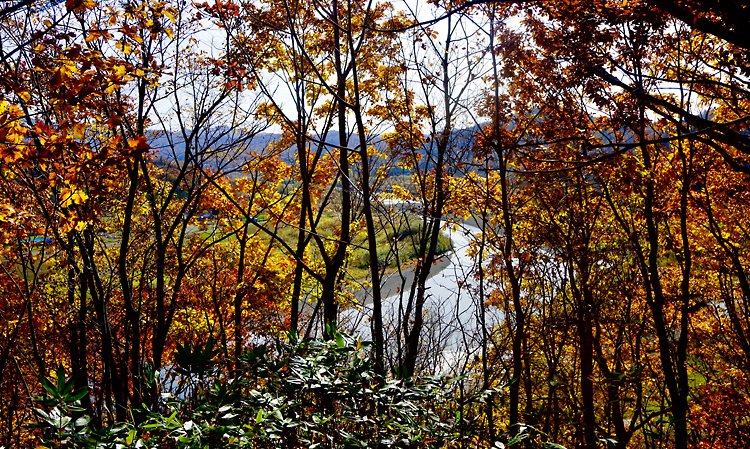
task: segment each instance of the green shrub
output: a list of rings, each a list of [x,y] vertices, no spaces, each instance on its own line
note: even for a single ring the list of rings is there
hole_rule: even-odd
[[[275,350],[262,346],[246,353],[236,361],[238,366],[234,377],[205,376],[206,370],[196,370],[195,366],[207,366],[206,355],[215,353],[211,347],[181,350],[177,369],[194,388],[189,398],[180,399],[164,394],[156,412],[140,410],[137,414],[146,417],[138,424],[130,422],[99,429],[94,428],[78,402],[81,392],[72,392],[72,380],[66,383],[64,373],[58,372],[57,388],[50,380],[45,382],[46,394],[37,401],[45,407],[37,409],[39,422],[34,426],[43,429],[44,443],[49,447],[83,448],[132,446],[139,447],[212,448],[250,448],[295,447],[316,448],[445,447],[454,442],[471,438],[472,430],[470,421],[457,418],[452,408],[455,383],[444,378],[427,378],[408,382],[387,379],[374,372],[367,344],[336,332],[335,338],[329,341],[317,339],[293,342]],[[193,356],[201,360],[188,360]]]
[[[101,427],[81,408],[80,400],[86,393],[85,389],[74,390],[75,379],[66,380],[64,370],[58,368],[55,380],[42,379],[45,394],[34,400],[41,405],[36,410],[38,422],[31,426],[41,430],[42,447],[61,448],[368,448],[518,447],[562,448],[546,441],[546,435],[533,427],[517,424],[513,433],[500,435],[493,441],[483,441],[480,417],[466,415],[483,408],[480,404],[490,391],[468,398],[458,395],[456,381],[438,376],[407,381],[387,379],[374,371],[367,343],[334,331],[332,340],[315,339],[299,341],[291,334],[291,343],[274,348],[259,346],[237,359],[233,377],[221,377],[211,359],[218,353],[210,339],[204,346],[182,347],[177,356],[175,370],[191,388],[191,394],[179,399],[166,393],[152,410],[133,410],[130,416],[138,416],[139,420]]]

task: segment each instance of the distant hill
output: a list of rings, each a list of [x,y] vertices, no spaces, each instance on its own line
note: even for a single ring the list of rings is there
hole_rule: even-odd
[[[211,158],[218,160],[226,157],[227,152],[234,156],[250,152],[262,152],[271,143],[279,139],[281,134],[273,133],[259,133],[252,136],[224,128],[213,128],[197,135],[190,139],[190,145],[186,145],[186,140],[181,133],[154,133],[149,140],[150,145],[155,157],[165,160],[178,161],[183,161],[188,146],[193,154],[202,152]]]
[[[185,139],[181,133],[153,133],[149,141],[155,161],[162,166],[178,165],[185,160],[187,148],[191,149],[191,154],[201,154],[200,162],[211,168],[230,171],[235,170],[245,161],[245,155],[252,153],[261,154],[274,142],[278,141],[282,135],[278,133],[258,133],[253,135],[245,134],[225,128],[212,128],[193,137],[189,146],[185,144]],[[470,152],[478,127],[455,130],[451,136],[449,164],[471,159]],[[436,149],[435,141],[414,150],[424,168],[435,163],[434,159],[427,156]],[[375,169],[387,166],[390,173],[397,175],[406,174],[406,169],[401,168],[392,160],[372,161]],[[296,145],[282,151],[282,160],[293,165],[297,158]],[[335,146],[339,144],[339,132],[330,130],[324,141],[334,146],[330,149],[335,152]],[[383,153],[386,149],[388,143],[381,139],[374,139],[376,148]],[[359,141],[355,135],[349,139],[349,148],[357,147]],[[403,156],[413,151],[405,148],[400,151]],[[311,146],[315,146],[316,142],[311,142]]]

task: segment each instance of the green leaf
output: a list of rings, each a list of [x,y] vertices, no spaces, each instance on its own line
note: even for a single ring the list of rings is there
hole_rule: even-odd
[[[298,342],[298,338],[299,336],[297,331],[295,330],[290,330],[288,333],[289,342],[293,345],[296,345]]]
[[[343,336],[338,332],[336,332],[336,340],[338,348],[342,348],[345,346],[345,342]]]
[[[81,399],[88,394],[89,390],[89,388],[87,387],[83,387],[70,394],[66,397],[66,402],[73,402],[77,401]]]
[[[64,369],[62,365],[63,364],[59,364],[56,372],[57,378],[57,390],[60,395],[61,396],[65,396],[63,392],[65,388],[65,376]]]
[[[125,442],[127,446],[130,446],[133,442],[135,438],[136,434],[136,430],[131,428],[126,437]]]
[[[49,395],[55,398],[59,398],[59,396],[58,391],[56,387],[49,379],[42,377],[40,380],[42,387],[46,390]]]
[[[92,418],[89,416],[85,415],[83,416],[78,418],[75,422],[75,426],[80,427],[84,427],[88,425]]]
[[[563,446],[558,444],[547,442],[545,442],[544,447],[546,449],[567,449]]]

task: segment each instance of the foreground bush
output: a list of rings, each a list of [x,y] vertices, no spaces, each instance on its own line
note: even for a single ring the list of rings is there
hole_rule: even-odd
[[[203,348],[182,347],[176,361],[180,387],[178,397],[164,392],[158,410],[133,410],[133,421],[110,426],[96,426],[78,402],[86,391],[73,391],[74,379],[66,380],[64,372],[59,369],[55,380],[42,380],[47,394],[35,400],[41,405],[36,411],[39,420],[34,426],[40,430],[45,447],[66,448],[125,447],[208,448],[299,448],[380,448],[393,447],[424,448],[481,445],[477,421],[466,418],[465,411],[482,399],[481,394],[461,404],[457,399],[456,382],[442,378],[427,378],[411,382],[388,380],[375,372],[362,342],[337,332],[331,341],[316,339],[288,344],[273,352],[263,345],[246,353],[238,360],[234,378],[223,378],[214,370],[212,359],[219,352],[212,349],[210,340]],[[533,443],[538,437],[530,427],[505,443]],[[504,447],[503,443],[495,441],[496,447]]]

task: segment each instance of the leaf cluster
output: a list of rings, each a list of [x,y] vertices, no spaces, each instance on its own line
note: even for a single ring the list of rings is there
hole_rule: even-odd
[[[456,443],[470,441],[476,430],[474,422],[460,413],[454,413],[456,381],[437,377],[406,381],[386,379],[375,371],[368,349],[369,343],[334,331],[331,340],[315,339],[299,341],[290,334],[290,343],[274,347],[259,346],[239,356],[233,377],[212,376],[198,383],[197,393],[188,398],[162,393],[160,403],[153,409],[136,411],[137,419],[100,428],[78,402],[87,390],[74,390],[75,378],[66,381],[63,368],[58,369],[56,381],[42,379],[46,394],[36,400],[42,406],[36,409],[38,422],[33,426],[43,430],[43,444],[48,447],[92,448],[97,447],[209,447],[248,448],[283,447],[358,448],[381,447],[449,447]],[[177,354],[178,370],[188,379],[206,371],[192,368],[210,366],[212,358],[218,353],[209,342],[205,347],[183,348]]]

